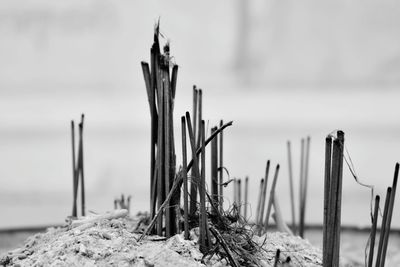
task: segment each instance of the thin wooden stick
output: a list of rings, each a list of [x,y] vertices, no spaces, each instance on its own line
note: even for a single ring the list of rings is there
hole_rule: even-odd
[[[328,266],[328,253],[328,228],[331,228],[328,224],[328,217],[330,213],[330,197],[331,175],[331,171],[332,149],[332,139],[329,135],[325,140],[325,168],[324,191],[324,196],[323,231],[323,266]]]
[[[204,253],[208,250],[208,248],[206,239],[207,233],[206,235],[207,229],[207,218],[205,202],[205,136],[205,124],[203,120],[202,119],[200,128],[201,136],[201,146],[202,150],[201,157],[201,177],[199,189],[200,201],[200,232],[199,236],[200,242],[200,251]]]
[[[181,117],[182,137],[182,158],[183,164],[182,171],[183,176],[184,194],[184,236],[185,240],[189,240],[189,232],[188,215],[189,217],[188,210],[188,191],[187,170],[187,158],[186,137],[186,124],[185,117],[183,116]]]
[[[81,117],[81,122],[79,125],[79,153],[80,155],[78,164],[79,172],[81,179],[81,212],[82,216],[85,216],[86,205],[85,196],[85,191],[84,172],[84,163],[83,144],[83,136],[84,118],[84,114],[82,114]]]
[[[170,146],[171,137],[170,133],[172,125],[170,125],[170,116],[173,114],[170,114],[170,90],[168,82],[168,73],[164,73],[167,71],[163,69],[163,83],[162,83],[164,94],[164,107],[163,105],[164,111],[164,140],[165,144],[164,151],[164,168],[165,190],[165,195],[168,195],[171,187],[170,182],[170,168],[171,158],[170,160],[171,152],[171,144]],[[166,236],[168,239],[171,235],[171,225],[174,221],[171,215],[171,208],[167,207],[165,211],[165,222]],[[166,206],[171,206],[169,202]]]
[[[394,205],[398,179],[399,169],[399,163],[396,163],[395,167],[395,171],[393,180],[391,198],[390,198],[388,214],[384,237],[384,241],[381,261],[381,266],[384,267],[386,258],[386,255],[389,238],[390,231],[391,227],[391,223]]]
[[[150,156],[150,217],[153,218],[155,210],[153,207],[155,207],[154,202],[156,201],[153,189],[155,181],[154,177],[155,167],[155,155],[156,141],[157,113],[155,105],[155,96],[154,85],[152,81],[153,80],[150,71],[148,62],[141,62],[148,99],[150,109],[151,121],[151,134],[150,151],[151,149]],[[152,64],[154,64],[153,59],[152,60]]]
[[[175,99],[176,91],[177,80],[178,72],[178,65],[174,64],[172,68],[171,81],[171,89],[172,99]],[[173,103],[172,101],[172,105],[173,107]]]
[[[72,217],[77,217],[77,185],[78,187],[76,176],[75,156],[75,131],[74,122],[75,121],[71,120],[71,134],[72,154],[72,162],[73,182],[73,202],[72,213]]]
[[[263,191],[264,180],[263,177],[260,181],[259,193],[258,198],[257,204],[256,217],[255,224],[258,225],[259,221],[260,214],[261,202]]]
[[[303,238],[304,232],[304,223],[302,215],[303,215],[302,208],[303,210],[303,196],[304,190],[303,192],[304,184],[304,149],[304,138],[302,138],[301,141],[301,146],[300,165],[300,180],[299,185],[300,183],[299,190],[299,236]]]
[[[386,230],[386,224],[387,220],[390,201],[391,196],[392,192],[392,188],[388,186],[387,190],[385,202],[383,217],[381,225],[380,236],[377,253],[376,263],[375,267],[380,267],[381,265],[382,254],[383,250],[384,238]]]
[[[187,111],[186,115],[186,119],[188,131],[189,139],[191,147],[192,155],[192,159],[191,163],[195,166],[194,167],[192,171],[191,183],[190,204],[190,215],[193,217],[197,209],[197,196],[198,186],[200,179],[200,175],[197,156],[196,153],[196,149],[194,133],[193,133],[191,121],[189,113]],[[187,172],[190,168],[190,162],[187,168]]]
[[[288,163],[289,183],[290,192],[291,206],[292,226],[292,230],[295,235],[296,233],[296,229],[295,212],[294,193],[293,179],[292,164],[291,146],[291,142],[287,140]]]
[[[214,203],[217,208],[219,208],[219,204],[218,183],[218,138],[214,138],[212,142],[211,143],[211,195]],[[217,128],[218,127],[215,127],[211,129],[211,134],[215,132]]]
[[[379,204],[380,200],[380,196],[378,194],[375,199],[374,212],[372,225],[370,237],[370,247],[368,261],[368,267],[372,267],[373,262],[374,248],[375,244],[376,232],[378,218]]]
[[[164,139],[164,96],[164,89],[161,85],[158,88],[158,126],[157,149],[157,171],[158,175],[157,182],[157,192],[158,206],[158,210],[160,210],[161,206],[164,201],[164,188],[165,184],[164,183],[165,179],[164,172],[164,150],[165,146]],[[156,229],[157,235],[161,236],[163,228],[163,219],[161,215],[157,221],[157,225]],[[160,78],[157,76],[157,84],[161,84]],[[159,68],[156,67],[156,72],[159,72]],[[156,62],[156,66],[158,66],[157,64],[158,60]]]
[[[247,222],[247,214],[248,198],[248,182],[249,178],[250,177],[246,176],[245,181],[244,202],[244,217]]]
[[[334,248],[335,248],[333,256],[334,256],[334,267],[339,267],[340,252],[340,248],[341,214],[342,191],[342,184],[343,164],[343,160],[344,138],[344,132],[340,131],[337,131],[338,150],[339,152],[337,160],[338,162],[337,185],[337,190],[336,205],[335,212],[336,210],[335,221],[335,244]],[[334,172],[332,172],[332,176],[334,176]]]
[[[304,159],[305,157],[304,164],[304,170],[303,183],[301,204],[302,208],[301,209],[302,226],[303,236],[304,237],[305,216],[306,206],[307,193],[308,183],[308,173],[309,157],[310,139],[309,135],[306,139],[305,144]]]
[[[267,231],[268,227],[269,219],[273,202],[274,198],[277,181],[278,176],[280,167],[279,163],[276,167],[272,185],[270,192],[270,197],[268,203],[266,216],[264,222],[264,230]]]
[[[198,135],[197,131],[198,127],[197,128],[198,106],[198,91],[195,84],[194,86],[193,84],[193,109],[192,113],[193,121],[193,133],[194,131],[195,142],[197,139],[197,135]],[[197,149],[197,146],[196,147]]]
[[[221,132],[219,136],[219,193],[220,201],[219,205],[221,214],[223,211],[223,171],[224,173],[223,166],[224,168],[223,161],[223,132]],[[220,129],[223,125],[223,120],[221,120],[220,123]]]
[[[238,212],[240,216],[241,213],[242,200],[241,193],[241,179],[238,179],[237,182],[237,190],[238,206]]]
[[[269,173],[270,165],[270,160],[268,160],[266,165],[266,169],[264,182],[262,195],[261,200],[260,215],[258,224],[259,228],[259,234],[261,234],[262,230],[264,213],[265,207],[266,198],[267,190],[267,186]]]
[[[197,148],[201,148],[201,139],[200,124],[203,119],[202,118],[202,109],[203,111],[202,104],[203,100],[202,99],[202,89],[198,89],[198,122],[199,124],[197,140]]]

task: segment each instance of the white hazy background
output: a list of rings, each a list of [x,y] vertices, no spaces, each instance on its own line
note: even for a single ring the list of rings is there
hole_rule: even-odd
[[[212,127],[222,119],[235,122],[225,133],[225,165],[232,177],[250,176],[250,203],[255,207],[260,178],[264,175],[266,159],[282,164],[277,189],[286,220],[290,222],[290,213],[286,145],[287,139],[292,141],[296,196],[297,200],[300,159],[300,138],[311,135],[309,183],[307,200],[306,223],[322,223],[323,200],[324,143],[326,135],[336,129],[344,130],[348,149],[361,182],[375,185],[375,192],[384,198],[386,187],[391,185],[395,162],[400,160],[400,12],[400,3],[393,1],[298,1],[292,0],[260,1],[132,1],[91,0],[53,1],[5,0],[0,5],[0,228],[61,224],[72,209],[72,181],[70,135],[70,119],[79,120],[80,114],[85,112],[86,120],[84,136],[87,209],[97,212],[104,212],[113,208],[113,199],[123,193],[132,195],[132,212],[149,209],[149,173],[150,115],[140,62],[149,59],[154,23],[161,17],[161,32],[171,41],[171,51],[179,68],[175,113],[175,133],[180,133],[179,117],[191,109],[193,83],[204,90],[204,116]],[[371,191],[356,184],[346,166],[344,170],[342,220],[344,224],[368,226]],[[394,227],[400,227],[399,199],[397,197],[393,222]],[[180,143],[177,138],[177,156],[180,163]]]

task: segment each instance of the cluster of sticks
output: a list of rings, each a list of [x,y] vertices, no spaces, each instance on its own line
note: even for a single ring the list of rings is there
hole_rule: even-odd
[[[177,65],[172,65],[172,72],[170,75],[170,67],[171,63],[169,42],[164,47],[161,54],[159,39],[159,25],[156,25],[153,44],[151,48],[151,67],[147,62],[142,62],[142,67],[150,109],[151,119],[151,134],[150,177],[150,208],[151,218],[155,217],[156,205],[159,210],[171,189],[175,175],[176,163],[173,124],[173,118],[174,102],[178,69]],[[176,225],[177,213],[173,207],[180,203],[169,203],[165,211],[165,222],[163,223],[163,216],[159,217],[156,227],[156,233],[162,236],[164,224],[165,224],[165,235],[168,237],[177,233]]]
[[[388,187],[387,190],[384,208],[383,218],[382,220],[380,234],[378,249],[377,250],[376,267],[383,267],[385,264],[387,248],[389,240],[389,236],[393,211],[396,192],[398,176],[399,172],[399,163],[396,163],[392,187]],[[372,267],[373,265],[374,248],[378,218],[378,214],[380,198],[378,194],[375,199],[374,214],[372,218],[372,225],[370,239],[370,247],[368,261],[368,267]]]
[[[244,194],[244,200],[242,200],[242,179],[238,178],[239,179],[234,179],[233,200],[234,205],[238,210],[238,214],[247,221],[248,201],[248,189],[249,177],[245,177]],[[242,209],[243,206],[243,211]]]
[[[114,208],[115,210],[120,209],[126,209],[130,214],[130,204],[131,198],[130,194],[126,199],[124,194],[121,194],[121,197],[119,198],[114,199]]]
[[[142,68],[150,107],[151,121],[150,196],[151,222],[148,229],[151,229],[155,223],[156,234],[168,237],[180,232],[180,186],[184,184],[184,220],[185,238],[189,238],[189,227],[200,226],[200,246],[205,252],[210,246],[210,237],[206,206],[206,196],[215,213],[222,210],[222,182],[223,178],[222,169],[222,146],[223,138],[220,134],[220,147],[216,136],[221,133],[223,129],[232,124],[232,122],[225,124],[221,121],[220,127],[212,127],[211,136],[206,140],[205,122],[202,118],[202,89],[193,88],[193,125],[189,113],[182,117],[182,142],[183,168],[176,174],[176,160],[173,128],[173,112],[178,66],[173,64],[171,76],[170,71],[171,60],[168,42],[164,47],[164,53],[160,53],[159,26],[157,23],[154,34],[154,40],[151,50],[151,67],[147,62],[142,62]],[[205,179],[205,146],[211,141],[211,195],[207,194]],[[187,165],[186,136],[186,128],[188,133],[192,155],[192,159]],[[189,195],[187,174],[191,168],[190,191]]]
[[[339,265],[340,236],[341,218],[342,183],[343,164],[344,132],[340,131],[337,131],[337,137],[333,140],[332,136],[326,137],[325,156],[325,168],[324,191],[324,203],[323,226],[323,266],[331,267],[338,267]]]
[[[269,197],[269,200],[267,204],[265,220],[264,218],[265,206],[267,191],[268,178],[269,174],[270,164],[270,160],[268,160],[266,165],[265,178],[260,180],[260,187],[257,206],[255,223],[257,230],[258,234],[260,235],[267,231],[270,215],[271,215],[272,205],[277,203],[277,199],[275,195],[275,190],[280,167],[279,163],[276,166]],[[276,205],[275,210],[276,212]]]
[[[310,143],[310,138],[309,136],[306,138],[302,138],[301,141],[300,167],[299,192],[299,219],[298,226],[296,226],[295,208],[295,204],[293,174],[292,161],[291,142],[287,140],[288,164],[289,181],[290,191],[291,206],[292,228],[292,232],[297,235],[297,229],[300,237],[304,238],[305,218],[306,205],[308,182],[309,159]]]
[[[73,120],[71,122],[71,130],[72,152],[72,160],[73,182],[73,198],[72,217],[75,218],[77,217],[77,204],[79,181],[81,184],[81,215],[85,217],[85,198],[84,175],[84,168],[83,145],[83,135],[84,117],[84,113],[81,116],[81,121],[79,124],[79,132],[78,149],[78,153],[76,158],[75,141],[75,124]]]

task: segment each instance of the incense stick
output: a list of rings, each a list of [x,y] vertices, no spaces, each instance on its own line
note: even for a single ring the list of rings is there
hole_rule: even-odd
[[[328,217],[331,212],[330,209],[330,196],[331,174],[331,168],[332,146],[332,138],[328,136],[325,140],[325,169],[324,192],[324,200],[323,223],[323,266],[327,266],[329,261],[328,256],[328,229]]]
[[[220,211],[222,214],[223,210],[223,165],[223,132],[221,132],[219,136],[219,198],[220,204],[219,202],[220,207]],[[220,127],[224,126],[223,125],[223,120],[221,120],[220,123]]]
[[[390,200],[392,192],[392,188],[388,186],[385,201],[385,203],[383,217],[381,225],[380,235],[377,253],[376,263],[375,267],[380,267],[381,265],[382,254],[383,250],[384,238],[386,230],[386,225],[388,214]]]
[[[291,142],[287,140],[288,163],[289,183],[290,192],[291,206],[292,226],[292,230],[294,234],[296,234],[296,230],[295,213],[294,193],[293,184],[292,162],[291,147]]]
[[[182,168],[183,177],[184,193],[184,236],[185,240],[189,240],[189,232],[188,215],[189,217],[188,210],[188,191],[187,170],[187,158],[186,137],[186,123],[185,118],[183,115],[181,118],[182,138]]]
[[[273,181],[270,192],[270,197],[268,202],[267,211],[264,224],[264,230],[267,231],[269,220],[271,210],[274,198],[277,181],[278,176],[280,167],[279,163],[276,167],[274,176]]]
[[[372,225],[370,237],[370,248],[368,260],[368,267],[372,267],[373,262],[374,248],[375,244],[376,232],[378,218],[379,204],[380,200],[380,196],[378,194],[375,199],[374,212]]]
[[[247,214],[248,198],[248,182],[249,178],[250,177],[246,176],[245,181],[244,198],[244,217],[247,222]]]

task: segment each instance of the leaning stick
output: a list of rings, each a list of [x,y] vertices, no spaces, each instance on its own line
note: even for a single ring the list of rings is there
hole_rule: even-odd
[[[267,190],[267,186],[269,173],[270,165],[270,160],[267,161],[265,176],[263,188],[261,200],[260,213],[259,221],[258,224],[260,228],[260,232],[261,232],[261,228],[263,224],[263,220],[265,207],[266,198]]]
[[[375,199],[374,212],[372,226],[371,231],[370,248],[368,260],[368,267],[372,267],[373,262],[374,248],[376,235],[376,231],[378,218],[379,204],[380,200],[380,196],[378,194]]]
[[[383,246],[384,242],[384,237],[386,229],[387,216],[389,207],[390,200],[392,192],[392,188],[388,186],[387,190],[385,202],[383,217],[381,225],[380,236],[377,253],[376,266],[376,267],[380,267],[382,265],[380,265],[382,257]]]
[[[264,227],[265,231],[267,231],[269,220],[270,215],[272,206],[275,193],[275,190],[277,182],[278,175],[279,173],[280,166],[279,163],[276,167],[274,176],[273,183],[271,188],[269,202],[268,201],[267,211],[265,219]]]
[[[292,225],[292,229],[295,234],[296,232],[295,213],[294,192],[292,166],[291,144],[291,142],[289,141],[287,141],[288,162],[289,181],[290,192],[291,206]]]
[[[394,204],[396,192],[398,176],[399,172],[399,163],[396,163],[395,170],[394,178],[393,180],[391,198],[390,198],[388,214],[387,223],[384,235],[384,241],[382,255],[382,260],[381,265],[382,267],[385,265],[387,246],[388,246],[389,236],[393,211]]]
[[[264,179],[262,178],[260,181],[259,193],[258,198],[257,204],[256,217],[255,224],[258,226],[260,216],[260,212],[261,202],[263,190]]]

